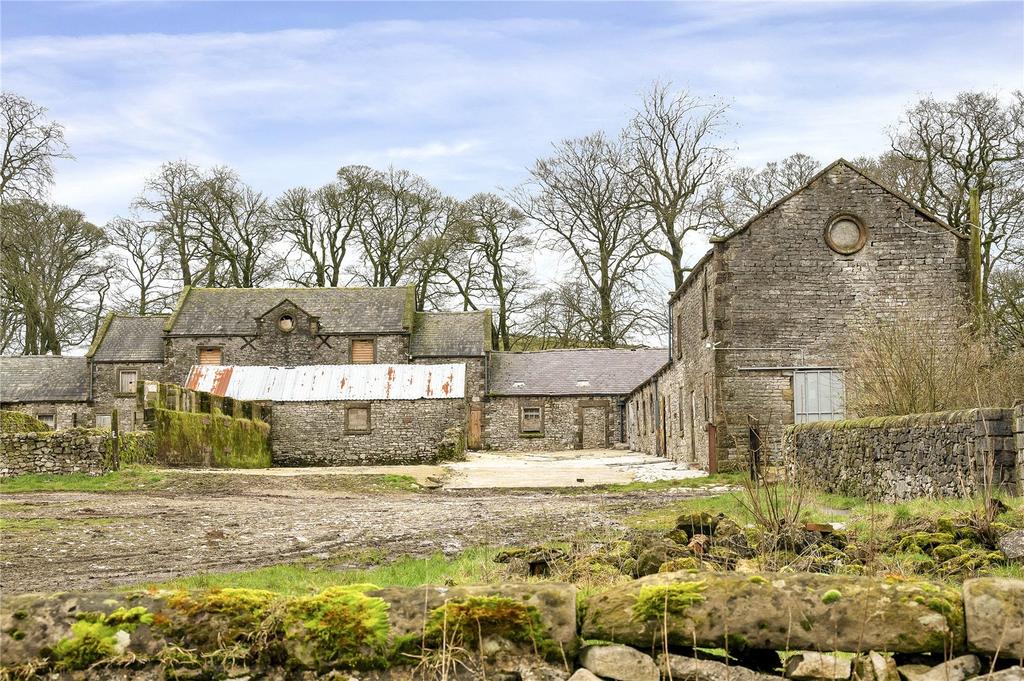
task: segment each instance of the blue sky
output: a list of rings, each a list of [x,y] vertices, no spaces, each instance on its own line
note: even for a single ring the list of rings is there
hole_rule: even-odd
[[[81,208],[96,223],[125,212],[147,176],[164,160],[187,158],[201,164],[223,163],[238,169],[245,180],[271,195],[295,185],[329,182],[338,166],[353,163],[409,167],[458,197],[519,184],[530,164],[558,138],[620,128],[641,90],[656,79],[731,103],[730,138],[740,162],[756,164],[801,150],[825,161],[881,151],[886,145],[885,130],[908,104],[926,93],[945,98],[962,89],[1008,90],[1024,87],[1024,3],[617,3],[219,3],[5,2],[0,10],[0,77],[5,87],[47,106],[64,125],[76,160],[60,163],[53,199]]]

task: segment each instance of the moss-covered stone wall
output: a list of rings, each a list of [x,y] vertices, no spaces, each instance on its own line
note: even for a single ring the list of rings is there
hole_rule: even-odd
[[[271,466],[270,426],[262,421],[233,417],[218,413],[196,413],[157,408],[154,413],[155,458],[164,465],[227,468],[262,468]]]

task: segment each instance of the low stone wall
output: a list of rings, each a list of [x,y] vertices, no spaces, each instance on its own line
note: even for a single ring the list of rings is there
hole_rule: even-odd
[[[786,428],[782,453],[786,464],[795,478],[825,491],[892,502],[925,496],[954,497],[974,493],[982,482],[987,481],[1011,493],[1018,493],[1024,470],[1024,448],[1017,449],[1023,438],[1015,429],[1024,425],[1022,405],[1011,409],[978,409],[953,412],[810,423]]]
[[[53,474],[74,473],[101,474],[110,470],[108,457],[109,433],[85,428],[54,431],[19,433],[0,433],[0,479],[17,475],[46,473]]]
[[[307,402],[274,402],[271,423],[271,439],[274,466],[306,466],[420,464],[460,458],[464,452],[464,431],[466,420],[466,402],[461,399],[384,400],[368,402],[325,401]],[[351,406],[370,407],[370,431],[357,433],[346,431],[346,409]]]
[[[757,674],[741,666],[746,659],[771,674],[782,662],[778,652],[798,654],[785,660],[787,676],[802,681],[851,679],[851,666],[875,667],[875,674],[855,673],[856,680],[889,681],[897,678],[897,659],[915,661],[901,670],[925,680],[962,679],[1012,664],[1024,656],[1024,581],[1006,578],[968,579],[962,590],[943,584],[906,579],[791,573],[755,574],[676,572],[659,574],[615,586],[578,601],[575,586],[550,582],[459,587],[376,588],[370,585],[337,586],[318,594],[288,596],[250,589],[10,596],[0,616],[1,671],[13,677],[88,669],[93,676],[120,676],[117,671],[150,669],[169,676],[222,678],[241,673],[254,678],[310,677],[335,670],[383,669],[369,678],[414,678],[426,659],[461,671],[452,678],[569,679],[577,665],[602,678],[644,681],[673,678],[764,680],[780,677]],[[694,676],[681,672],[703,659],[708,648],[724,649],[741,661],[732,668],[704,659]],[[797,673],[791,666],[816,666],[831,673]],[[999,679],[1019,679],[1024,670],[1011,666]],[[964,668],[954,675],[946,664]],[[649,655],[661,651],[659,664]],[[587,640],[600,643],[579,648]]]

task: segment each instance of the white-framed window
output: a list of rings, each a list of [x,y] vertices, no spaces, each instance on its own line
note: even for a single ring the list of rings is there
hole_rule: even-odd
[[[831,421],[845,419],[845,385],[842,371],[830,369],[795,370],[793,376],[794,400],[794,420],[796,424],[818,421]]]
[[[112,427],[112,414],[96,414],[95,419],[95,427],[99,429],[105,429],[110,430]]]
[[[51,430],[54,430],[56,423],[55,418],[55,414],[37,414],[36,417],[46,426]]]
[[[138,374],[137,370],[121,370],[119,373],[119,388],[118,392],[122,394],[135,394],[137,386]]]

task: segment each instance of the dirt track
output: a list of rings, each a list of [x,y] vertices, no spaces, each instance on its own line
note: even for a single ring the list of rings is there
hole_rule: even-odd
[[[0,589],[4,593],[90,589],[163,580],[197,573],[242,570],[310,557],[354,556],[363,551],[379,548],[389,557],[440,553],[453,554],[475,545],[511,545],[569,537],[578,532],[615,530],[624,516],[702,492],[679,490],[629,493],[506,491],[343,491],[315,488],[315,480],[285,480],[259,476],[220,475],[213,479],[178,478],[175,490],[98,493],[63,492],[4,494],[0,514],[9,521],[0,546]]]

